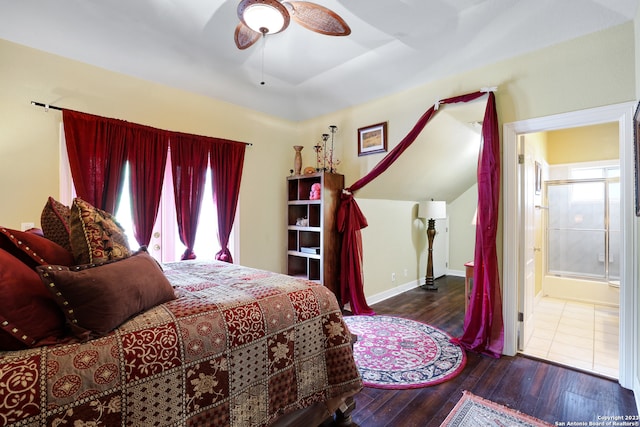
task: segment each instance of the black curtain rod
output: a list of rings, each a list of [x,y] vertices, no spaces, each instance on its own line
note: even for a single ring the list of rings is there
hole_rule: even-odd
[[[31,103],[32,105],[42,107],[46,109],[53,109],[55,110],[62,111],[63,109],[59,107],[51,105],[33,101],[31,101]]]
[[[45,108],[45,110],[51,109],[61,111],[65,110],[64,109],[59,107],[39,102],[33,101],[31,101],[31,105],[32,105]],[[242,142],[243,143],[248,146],[252,146],[253,145],[252,143]]]

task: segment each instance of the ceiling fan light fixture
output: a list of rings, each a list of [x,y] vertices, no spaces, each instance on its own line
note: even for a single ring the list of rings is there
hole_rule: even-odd
[[[285,29],[289,24],[290,19],[289,14],[285,6],[277,0],[242,0],[239,5],[237,10],[239,19],[252,30],[262,34],[272,34],[277,33]]]

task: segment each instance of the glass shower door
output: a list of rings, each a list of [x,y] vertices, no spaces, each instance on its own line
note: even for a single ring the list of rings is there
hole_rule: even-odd
[[[619,183],[609,183],[603,180],[584,180],[550,181],[547,185],[548,224],[547,229],[547,268],[548,274],[567,277],[578,277],[588,279],[605,281],[619,276],[619,197],[615,197],[616,192],[619,196]]]

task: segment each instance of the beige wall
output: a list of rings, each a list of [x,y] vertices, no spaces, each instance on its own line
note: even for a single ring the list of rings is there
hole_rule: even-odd
[[[417,219],[417,203],[408,201],[362,199],[358,201],[359,206],[367,219],[368,226],[362,230],[362,239],[365,250],[365,263],[364,280],[366,284],[366,295],[374,295],[389,291],[415,280],[419,277],[424,277],[426,268],[426,236],[424,220]],[[395,273],[396,281],[391,280],[391,273]]]
[[[389,121],[389,149],[393,148],[413,126],[418,118],[438,99],[478,90],[482,87],[495,85],[499,86],[496,96],[500,129],[503,123],[629,101],[634,98],[635,90],[634,57],[634,25],[630,23],[563,43],[516,58],[489,65],[467,73],[452,76],[417,88],[300,123],[300,140],[309,152],[321,133],[325,132],[329,123],[339,126],[337,156],[341,159],[340,172],[344,174],[347,187],[365,174],[381,159],[382,155],[358,157],[355,139],[358,128],[373,123]],[[368,256],[385,247],[407,247],[403,253],[412,250],[412,242],[401,235],[389,242],[393,236],[375,237],[376,232],[370,225],[367,239],[364,243],[364,277],[375,277],[378,267]],[[381,204],[376,216],[385,216],[387,224],[401,223],[411,217],[407,212],[385,211]],[[365,282],[365,295],[375,295],[380,289]],[[469,251],[452,246],[450,252],[451,268],[455,269],[452,258],[459,256],[452,251]],[[501,257],[502,233],[498,234],[499,257]],[[400,171],[407,175],[417,171]],[[392,257],[387,262],[396,263]]]
[[[559,130],[548,133],[547,138],[548,152],[546,160],[550,165],[557,164],[585,162],[599,160],[608,160],[619,159],[619,138],[618,123],[607,123],[602,124],[578,128]]]
[[[448,205],[449,227],[449,269],[460,272],[465,272],[464,263],[474,260],[475,247],[476,225],[473,224],[474,215],[476,211],[478,197],[477,196],[478,188],[476,183],[474,185]]]
[[[293,161],[292,145],[302,144],[304,164],[314,164],[312,147],[330,123],[339,126],[335,155],[342,161],[339,168],[348,186],[368,172],[380,159],[380,155],[358,157],[355,142],[357,128],[388,120],[390,149],[408,132],[418,118],[435,100],[493,85],[500,86],[496,96],[500,123],[628,101],[635,97],[634,26],[630,23],[459,75],[455,75],[408,91],[299,123],[293,123],[215,100],[110,72],[0,40],[0,175],[0,193],[5,201],[0,207],[0,224],[17,228],[22,221],[36,221],[46,197],[58,193],[58,131],[60,113],[30,106],[28,101],[36,100],[109,117],[114,117],[158,127],[251,142],[255,145],[248,149],[241,192],[240,233],[240,263],[277,271],[284,271],[285,258],[284,182]],[[416,257],[413,235],[405,227],[411,227],[413,203],[389,203],[375,201],[362,201],[371,217],[364,241],[365,264],[364,275],[370,279],[380,274],[376,255],[389,247],[396,249],[385,254],[385,261],[402,274],[410,257]],[[392,286],[383,279],[365,285],[365,295],[373,295]],[[373,226],[377,224],[403,224],[397,233],[388,233]],[[499,233],[498,244],[500,255],[502,237]]]
[[[254,143],[247,151],[241,190],[240,231],[240,262],[248,265],[278,271],[284,271],[285,233],[285,179],[293,163],[293,146],[297,142],[295,124],[223,102],[115,73],[0,40],[0,178],[0,225],[18,229],[21,222],[39,222],[40,213],[48,195],[58,196],[59,136],[60,112],[31,106],[29,101],[34,100],[107,117],[111,117],[162,128]]]

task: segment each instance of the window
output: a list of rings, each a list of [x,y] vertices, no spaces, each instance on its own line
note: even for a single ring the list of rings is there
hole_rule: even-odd
[[[154,232],[148,250],[155,257],[162,262],[178,261],[186,248],[180,240],[176,219],[170,161],[168,157],[158,217],[154,228]],[[217,237],[217,213],[213,201],[212,194],[211,173],[208,169],[205,191],[200,212],[196,242],[194,249],[198,259],[214,259],[215,254],[221,249]],[[131,198],[129,190],[129,168],[127,164],[125,171],[124,184],[119,204],[115,214],[117,220],[123,227],[130,243],[136,242],[133,232],[133,223],[131,213]]]
[[[176,219],[170,161],[168,156],[163,186],[161,202],[152,239],[148,248],[151,255],[161,262],[179,261],[186,247],[180,241]],[[207,176],[206,187],[200,214],[195,247],[194,251],[199,259],[213,259],[220,248],[217,236],[217,215],[212,195],[211,173],[209,169]],[[137,242],[133,235],[133,230],[131,212],[131,198],[129,192],[129,169],[128,164],[125,170],[124,184],[119,204],[115,213],[116,218],[124,228],[131,247],[137,249]],[[69,166],[62,122],[60,128],[60,201],[69,206],[76,195]],[[229,247],[234,259],[238,259],[238,255],[236,250],[238,237],[237,226],[235,224],[230,237]]]

